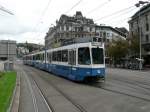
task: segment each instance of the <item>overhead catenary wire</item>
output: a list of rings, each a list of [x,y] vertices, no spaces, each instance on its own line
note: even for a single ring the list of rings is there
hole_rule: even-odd
[[[127,11],[127,12],[119,14],[120,15],[117,15],[117,17],[112,17],[116,19],[111,20],[113,19],[110,20],[110,19],[106,21],[103,22],[107,24],[105,25],[111,25],[116,26],[125,21],[129,21],[131,19],[131,15],[130,17],[128,16],[127,18],[127,16],[120,19],[117,19],[118,16],[125,14],[123,15],[125,15],[132,11],[136,9],[135,7],[133,8],[132,9]]]
[[[71,8],[67,10],[64,14],[67,14],[68,13],[80,4],[83,0],[80,0],[74,4]]]
[[[73,5],[70,9],[65,12],[65,14],[69,13],[71,11],[80,4],[83,0],[79,0],[78,2]]]
[[[113,16],[110,16],[110,17],[105,18],[105,20],[104,20],[105,22],[109,21],[109,22],[112,21],[112,19],[115,19],[116,20],[116,18],[120,17],[121,15],[126,15],[126,14],[129,14],[129,12],[133,11],[134,10],[138,8],[134,7],[132,9],[129,10],[126,10],[125,12],[119,13]],[[110,19],[111,19],[111,20]]]
[[[102,17],[98,19],[95,20],[95,22],[106,18],[107,17],[113,16],[117,14],[125,11],[133,7],[134,7],[136,6],[131,6],[127,8],[125,8],[120,10],[110,14]]]
[[[126,20],[127,21],[129,21],[131,19],[131,15],[130,17],[128,16],[129,17],[122,18],[118,20],[118,18],[117,20],[115,19],[104,22],[108,24],[106,25],[110,24],[114,24],[115,25],[116,24],[117,25]],[[127,15],[129,12],[130,11],[131,12],[132,11],[136,9],[136,8],[131,9],[133,10],[129,10],[128,12],[126,12]],[[114,17],[116,18],[118,17]],[[122,15],[122,14],[121,13],[121,15]],[[118,14],[118,16],[119,16],[119,15]],[[125,14],[125,13],[124,13],[124,14]]]
[[[0,5],[0,10],[11,15],[14,15],[12,12]]]
[[[48,9],[50,4],[52,0],[49,0],[46,6],[42,12],[37,23],[33,28],[33,32],[35,30],[37,30],[39,24],[40,24],[43,17]],[[35,38],[41,35],[41,31],[40,33],[38,32],[39,33],[34,36]]]
[[[118,24],[126,20],[129,20],[130,18],[131,17],[127,17],[125,18],[124,18],[117,20],[107,22],[107,24],[115,24],[113,23]]]
[[[122,9],[118,11],[113,13],[100,18],[94,21],[94,22],[97,21],[104,19],[106,19],[108,17],[116,15],[116,14],[124,12],[134,7],[135,6],[130,6],[132,7],[128,7],[124,9]],[[66,12],[65,14],[70,12],[71,11],[80,4],[83,0],[80,0],[76,3],[67,11]],[[97,7],[96,7],[88,13],[94,13],[92,12],[96,11],[96,9],[98,9],[102,7],[104,6],[102,5],[105,5],[110,2],[109,0],[108,1],[101,4]],[[40,14],[43,15],[45,14]],[[40,35],[39,33],[38,36]],[[46,9],[46,8],[45,7],[45,9]],[[44,12],[44,11],[43,10],[43,12]]]
[[[36,24],[33,28],[33,30],[35,30],[39,24],[40,24],[43,17],[48,9],[50,4],[52,0],[49,0],[46,6],[42,12],[37,23]]]
[[[90,14],[103,7],[108,4],[111,0],[108,0],[100,4],[96,7],[88,12],[87,14]]]

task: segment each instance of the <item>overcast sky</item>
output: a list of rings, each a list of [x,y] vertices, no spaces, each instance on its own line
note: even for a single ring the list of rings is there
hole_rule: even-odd
[[[66,14],[70,16],[74,15],[76,11],[82,11],[83,16],[93,19],[97,24],[102,24],[109,25],[113,27],[126,27],[128,30],[128,25],[127,21],[131,18],[130,17],[139,9],[134,6],[138,1],[139,0],[0,0],[0,6],[2,6],[14,13],[14,15],[10,15],[0,10],[0,40],[5,39],[15,40],[18,42],[30,42],[40,44],[38,43],[43,44],[44,42],[44,38],[50,26],[51,26],[55,25],[56,19],[60,18],[61,14]]]

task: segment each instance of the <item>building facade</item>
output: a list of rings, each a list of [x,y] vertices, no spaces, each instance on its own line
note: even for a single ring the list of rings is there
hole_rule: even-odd
[[[71,39],[72,38],[76,38],[85,37],[94,36],[95,32],[94,23],[92,19],[88,19],[84,17],[83,17],[82,13],[77,11],[75,15],[71,17],[66,15],[62,15],[59,20],[59,21],[56,22],[56,26],[51,27],[48,32],[45,38],[45,42],[46,48],[56,47],[61,45],[64,42]]]
[[[85,40],[79,38],[87,38],[89,41],[90,39],[88,38],[92,38],[95,37],[99,39],[97,40],[103,42],[115,40],[119,38],[124,39],[126,38],[126,35],[122,32],[109,26],[100,25],[96,25],[93,20],[85,17],[83,17],[82,13],[79,11],[77,11],[75,15],[71,17],[66,15],[62,15],[59,20],[60,21],[56,21],[56,26],[51,27],[46,35],[45,40],[45,45],[47,49],[49,48],[58,47],[62,45],[68,41],[72,39],[75,40]]]
[[[96,25],[95,28],[95,36],[100,38],[101,41],[107,43],[114,41],[113,40],[117,41],[119,39],[125,40],[127,36],[126,34],[110,26],[100,25]]]
[[[0,61],[4,61],[8,60],[13,61],[15,59],[16,55],[16,41],[8,40],[0,40]]]
[[[150,4],[146,4],[148,5],[144,6],[132,16],[130,21],[129,22],[129,37],[131,38],[135,37],[139,38],[139,41],[141,36],[141,45],[142,57],[144,58],[145,62],[145,64],[149,64],[150,66]]]

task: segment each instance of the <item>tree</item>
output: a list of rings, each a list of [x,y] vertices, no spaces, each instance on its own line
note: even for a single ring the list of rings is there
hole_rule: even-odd
[[[130,40],[129,49],[130,47],[130,52],[132,55],[136,55],[139,54],[139,39],[137,35],[134,35]]]
[[[109,57],[110,57],[114,60],[113,61],[114,64],[119,62],[119,60],[123,59],[121,58],[125,58],[125,57],[128,53],[128,42],[126,40],[118,39],[120,40],[114,41],[106,48],[106,51]]]

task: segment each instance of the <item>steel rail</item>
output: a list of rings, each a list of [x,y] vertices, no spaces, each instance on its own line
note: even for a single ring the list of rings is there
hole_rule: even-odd
[[[63,95],[61,96],[63,96],[72,104],[81,112],[88,112],[85,108],[76,102],[70,97],[65,93],[58,87],[50,81],[47,79],[40,76],[42,75],[39,75],[40,77],[49,83],[50,83],[53,88],[61,94]],[[37,71],[36,69],[32,67],[30,67],[32,70],[33,71],[37,74],[38,74],[40,73],[38,71],[39,71],[42,72],[43,72],[45,71],[41,71],[40,70]]]

